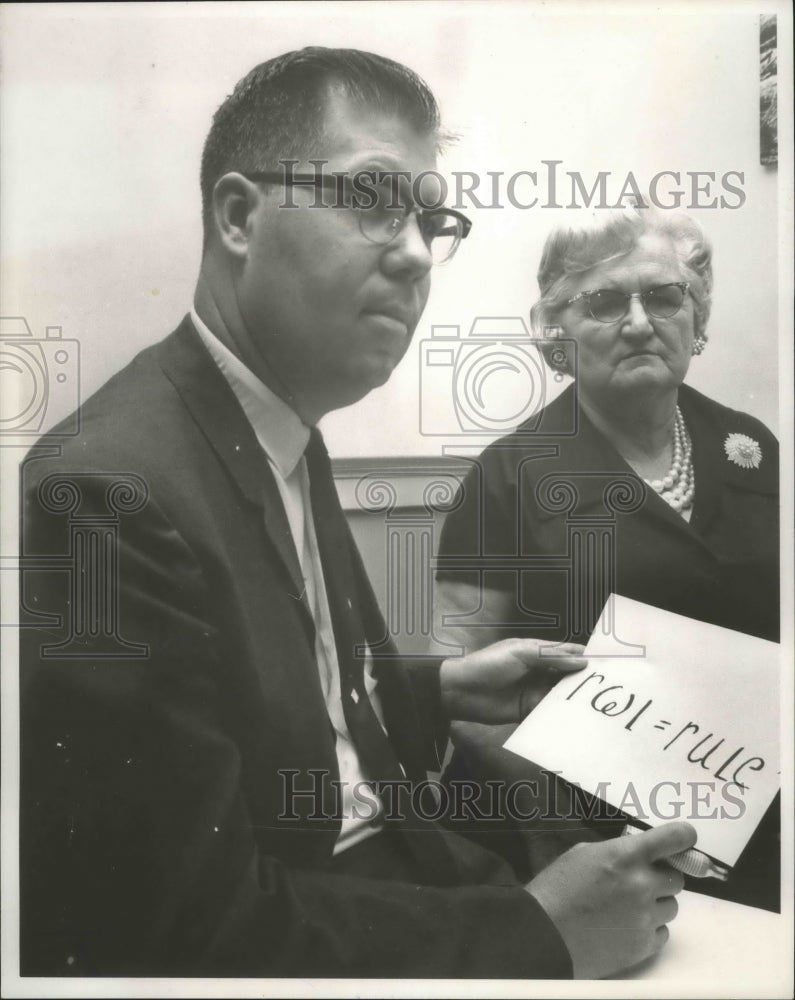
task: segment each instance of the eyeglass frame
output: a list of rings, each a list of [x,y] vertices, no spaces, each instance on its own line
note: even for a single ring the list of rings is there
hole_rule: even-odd
[[[412,214],[418,215],[418,227],[424,243],[422,220],[437,215],[446,215],[454,217],[461,225],[461,233],[451,252],[441,261],[433,261],[434,265],[438,266],[451,260],[461,243],[468,235],[472,228],[473,222],[462,213],[454,209],[441,206],[427,208],[414,202],[407,208],[399,227],[383,242],[375,240],[364,231],[363,224],[364,215],[360,213],[369,210],[358,206],[360,212],[358,219],[360,231],[363,237],[375,246],[387,246],[403,231]],[[296,185],[314,187],[315,189],[334,190],[339,196],[340,182],[350,184],[346,175],[320,176],[305,174],[292,174],[258,171],[248,172],[240,171],[241,175],[250,181],[273,184],[280,184],[290,188]],[[343,204],[333,206],[350,208],[355,206]],[[429,252],[432,256],[431,244],[426,243]],[[369,188],[360,193],[365,194],[373,190]]]
[[[566,302],[566,306],[573,304],[579,300],[601,292],[612,292],[625,298],[626,307],[623,313],[614,319],[600,319],[592,313],[590,299],[587,305],[589,314],[594,321],[607,324],[619,322],[625,319],[629,312],[631,300],[635,298],[639,298],[647,315],[657,319],[664,319],[671,318],[677,314],[682,307],[686,295],[690,287],[691,282],[666,282],[656,285],[642,292],[626,293],[621,292],[617,289],[609,289],[601,288],[582,291]],[[644,297],[650,293],[669,286],[675,286],[680,288],[683,296],[682,301],[676,309],[667,316],[657,316],[648,310]]]

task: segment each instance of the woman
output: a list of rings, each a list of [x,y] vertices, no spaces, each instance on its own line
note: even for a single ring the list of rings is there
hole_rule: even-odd
[[[445,523],[439,550],[437,612],[448,624],[435,634],[472,649],[512,634],[586,643],[610,591],[689,617],[773,640],[778,640],[778,463],[776,439],[758,419],[725,407],[683,384],[693,358],[705,352],[712,285],[711,249],[699,225],[683,213],[632,209],[603,216],[586,229],[558,228],[547,239],[538,275],[541,296],[531,313],[534,330],[546,334],[540,347],[557,380],[570,375],[575,381],[536,417],[485,451],[464,482],[458,504]],[[777,811],[771,809],[723,888],[715,882],[690,886],[769,909],[779,909]],[[458,750],[451,769],[453,775],[533,777],[532,767],[499,748],[507,734],[470,726],[456,733]],[[580,822],[560,830],[558,806],[550,834],[534,826],[530,865],[544,864],[575,840],[600,835]],[[565,798],[568,788],[560,781],[546,792]],[[601,828],[615,834],[616,823]]]

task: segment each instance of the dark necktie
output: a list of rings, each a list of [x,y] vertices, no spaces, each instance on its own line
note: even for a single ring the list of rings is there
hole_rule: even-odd
[[[320,432],[314,427],[306,451],[313,517],[335,636],[340,672],[340,683],[344,717],[364,770],[369,779],[380,781],[402,779],[404,775],[394,751],[373,708],[364,684],[364,654],[365,632],[361,618],[357,581],[354,573],[347,525],[338,498],[328,455]]]
[[[359,579],[352,555],[353,542],[338,498],[328,455],[320,432],[313,427],[305,454],[309,474],[312,511],[338,655],[342,704],[347,727],[364,771],[371,781],[405,781],[406,777],[395,752],[374,710],[364,684],[364,664],[365,632],[361,609],[361,597],[364,590],[369,590],[369,581]],[[399,822],[399,829],[408,848],[427,873],[428,881],[440,884],[455,880],[455,866],[439,829],[414,811],[410,793],[393,800],[399,804],[406,821]]]

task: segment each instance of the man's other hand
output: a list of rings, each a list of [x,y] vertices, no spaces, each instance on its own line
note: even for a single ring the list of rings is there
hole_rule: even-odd
[[[526,888],[538,901],[556,926],[570,953],[575,978],[601,978],[631,967],[659,951],[669,938],[667,924],[676,916],[678,905],[674,897],[684,886],[684,876],[663,863],[665,858],[692,847],[696,841],[696,831],[684,821],[666,824],[635,837],[618,838],[599,844],[579,844],[569,850],[533,879]]]
[[[443,707],[450,719],[486,723],[495,725],[519,721],[530,712],[564,674],[581,669],[588,663],[582,656],[583,646],[572,643],[552,644],[530,639],[513,639],[500,641],[461,658],[444,660],[439,671]]]

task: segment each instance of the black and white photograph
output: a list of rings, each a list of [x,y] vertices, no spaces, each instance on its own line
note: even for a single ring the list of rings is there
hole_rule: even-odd
[[[780,0],[668,2],[347,0],[343,2],[0,3],[0,461],[2,465],[2,996],[14,997],[791,997],[793,992],[793,107],[792,8]]]

